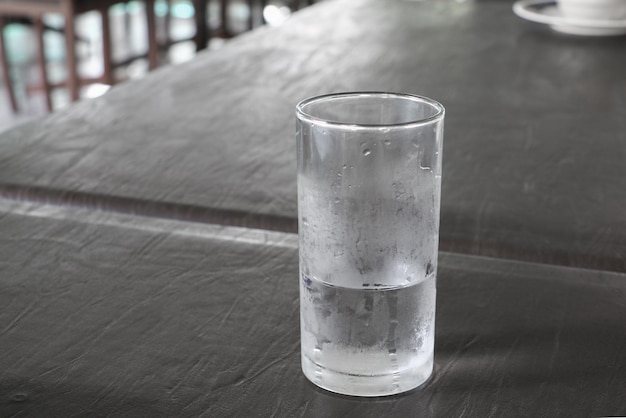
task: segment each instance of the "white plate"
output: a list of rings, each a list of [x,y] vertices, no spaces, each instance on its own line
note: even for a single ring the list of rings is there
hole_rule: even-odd
[[[516,15],[527,20],[548,25],[556,31],[569,34],[589,36],[613,36],[626,34],[626,20],[606,20],[576,19],[563,16],[554,0],[522,0],[516,2],[513,6],[513,10]]]

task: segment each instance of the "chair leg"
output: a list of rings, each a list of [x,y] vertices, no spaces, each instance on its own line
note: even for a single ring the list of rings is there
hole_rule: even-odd
[[[155,4],[154,0],[145,0],[146,14],[148,34],[148,52],[149,68],[152,70],[158,67],[158,46],[156,36],[155,8]]]
[[[75,14],[74,9],[74,1],[65,1],[63,4],[63,14],[65,22],[65,35],[67,62],[67,84],[71,100],[75,101],[79,99],[79,84],[77,64],[77,59],[75,49],[75,42],[76,36],[74,22],[74,18]]]
[[[112,60],[111,35],[110,28],[109,11],[107,7],[103,7],[100,11],[101,14],[103,50],[103,70],[104,80],[106,84],[113,85],[114,83],[114,78]]]
[[[4,35],[4,30],[5,24],[4,20],[0,17],[0,58],[1,70],[3,75],[3,79],[5,86],[9,99],[10,104],[12,109],[15,114],[18,110],[18,107],[13,88],[9,71],[10,71],[9,66],[5,40]]]
[[[48,112],[52,111],[51,90],[52,90],[48,79],[46,68],[45,50],[44,41],[44,25],[41,17],[34,18],[34,26],[36,34],[38,47],[38,56],[40,75],[45,96],[46,101],[46,105]]]
[[[207,21],[207,0],[193,0],[194,10],[194,16],[196,28],[196,33],[194,38],[196,45],[196,51],[200,51],[206,48],[207,46],[209,36],[208,32]]]
[[[247,2],[249,10],[248,25],[248,29],[251,30],[254,28],[254,7],[255,1],[253,0],[248,0]]]
[[[164,17],[164,24],[165,40],[165,44],[168,48],[171,44],[170,29],[171,31],[171,23],[172,13],[171,15],[172,7],[171,0],[166,0],[166,5],[167,11]]]
[[[227,0],[221,0],[220,3],[220,31],[224,37],[228,37],[229,32],[228,21],[228,7],[229,1]]]
[[[266,24],[265,18],[263,13],[267,5],[267,1],[265,0],[261,0],[261,6],[260,4],[261,10],[261,24]]]

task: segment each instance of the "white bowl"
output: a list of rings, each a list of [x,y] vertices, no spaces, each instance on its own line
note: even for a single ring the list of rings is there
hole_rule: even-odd
[[[558,0],[558,6],[562,14],[566,17],[578,19],[599,20],[617,20],[626,19],[626,0]]]

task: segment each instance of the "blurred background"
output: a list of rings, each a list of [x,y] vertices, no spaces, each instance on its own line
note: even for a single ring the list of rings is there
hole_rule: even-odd
[[[41,77],[38,65],[37,36],[32,23],[27,19],[17,19],[11,15],[4,28],[5,53],[14,94],[19,111],[14,113],[9,100],[6,83],[0,83],[0,132],[16,124],[46,114],[47,108],[44,94],[40,87]],[[208,41],[206,46],[209,50],[220,48],[226,40],[261,25],[280,26],[297,9],[312,2],[291,0],[256,1],[246,0],[208,0],[205,20]],[[144,1],[125,1],[109,8],[110,30],[115,79],[119,82],[144,76],[149,70],[147,55],[148,44]],[[191,59],[198,52],[193,38],[196,32],[195,8],[191,0],[156,0],[155,7],[157,40],[159,53],[159,66],[182,63]],[[75,21],[76,35],[75,46],[78,62],[78,72],[81,78],[99,78],[104,70],[101,17],[98,11],[91,11],[77,16]],[[63,15],[51,13],[44,16],[44,43],[46,66],[49,82],[57,85],[66,79],[67,73]],[[71,103],[69,92],[64,88],[55,88],[50,92],[53,110],[61,109]],[[92,98],[104,94],[111,86],[101,83],[83,84],[80,90],[80,98]]]

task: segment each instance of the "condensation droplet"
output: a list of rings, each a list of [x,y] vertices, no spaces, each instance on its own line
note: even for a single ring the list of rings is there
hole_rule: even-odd
[[[365,156],[369,156],[371,154],[371,150],[367,148],[363,150],[363,155]]]
[[[434,269],[434,267],[431,261],[429,261],[426,266],[425,268],[425,272],[426,276],[427,277],[433,273]]]
[[[341,199],[339,198],[335,198],[334,201],[336,204],[341,203]]]
[[[304,275],[302,279],[303,283],[306,287],[310,287],[311,283],[312,285],[312,280],[306,275]]]
[[[387,139],[386,139],[383,141],[386,146],[387,144],[387,146],[391,144],[391,141]]]
[[[344,170],[348,167],[347,166],[345,163],[342,167],[343,171]]]

